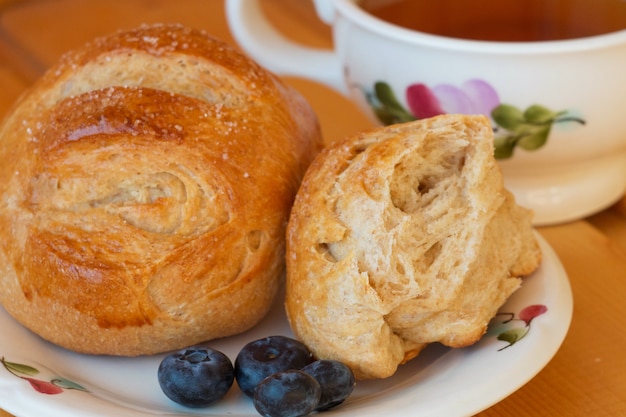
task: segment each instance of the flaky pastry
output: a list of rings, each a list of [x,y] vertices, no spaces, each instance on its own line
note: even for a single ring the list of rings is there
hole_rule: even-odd
[[[501,174],[493,155],[493,134],[488,118],[481,116],[444,115],[434,118],[381,128],[359,134],[326,148],[310,166],[297,196],[288,227],[286,309],[291,326],[296,336],[309,346],[317,357],[340,360],[348,364],[359,378],[383,378],[393,375],[400,364],[416,356],[424,346],[436,342],[452,347],[468,346],[480,339],[497,310],[521,284],[521,277],[534,271],[540,263],[541,253],[531,226],[531,211],[517,206],[512,195],[504,188]]]

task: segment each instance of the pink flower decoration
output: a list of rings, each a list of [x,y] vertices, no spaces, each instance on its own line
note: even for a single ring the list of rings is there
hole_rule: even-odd
[[[532,305],[528,306],[521,310],[519,314],[519,318],[525,322],[527,327],[534,318],[547,312],[547,307],[544,305],[538,304],[536,305]]]
[[[49,382],[27,377],[21,377],[28,381],[34,389],[40,393],[51,395],[59,394],[65,391],[61,388]]]
[[[59,394],[64,392],[64,389],[87,391],[85,388],[78,384],[65,378],[58,376],[49,381],[33,378],[33,376],[40,374],[40,371],[30,365],[6,361],[4,357],[0,357],[0,362],[9,373],[19,378],[29,382],[33,389],[42,394],[53,395]]]
[[[432,88],[433,93],[438,99],[441,106],[445,111],[446,113],[453,114],[457,113],[460,114],[475,114],[474,106],[475,106],[471,98],[461,88],[448,84],[440,84]]]
[[[426,85],[419,83],[421,84],[414,84],[409,86],[406,91],[406,97],[408,106],[412,114],[418,119],[427,118],[446,113],[441,107],[439,103],[439,99],[434,94]]]
[[[418,119],[446,113],[477,114],[491,115],[491,111],[500,104],[499,96],[493,87],[485,81],[478,79],[473,79],[465,82],[459,87],[449,84],[440,84],[430,88],[423,84],[413,84],[406,89],[406,98],[411,113]]]

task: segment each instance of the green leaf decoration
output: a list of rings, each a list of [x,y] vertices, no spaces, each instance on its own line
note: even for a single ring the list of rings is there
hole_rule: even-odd
[[[376,97],[384,107],[398,111],[406,111],[403,107],[399,102],[396,97],[391,87],[387,83],[383,82],[376,82],[374,86],[374,92]]]
[[[2,362],[5,368],[10,372],[15,375],[20,374],[20,375],[33,376],[39,374],[39,370],[31,366],[23,364],[6,361],[3,357]]]
[[[402,114],[399,114],[385,107],[379,107],[373,109],[375,114],[379,121],[385,125],[390,125],[398,123],[402,123],[404,121],[409,121],[404,119]]]
[[[523,116],[525,120],[530,123],[537,124],[545,124],[552,123],[562,112],[555,112],[543,106],[539,105],[532,105],[525,110]]]
[[[578,116],[569,115],[569,110],[559,111],[554,111],[542,105],[534,104],[522,110],[510,104],[501,103],[492,110],[490,115],[494,123],[494,155],[496,159],[507,159],[514,156],[514,151],[518,146],[527,151],[535,151],[543,147],[547,143],[553,124],[574,122],[585,126],[586,121]],[[384,125],[388,125],[408,122],[416,120],[415,116],[400,103],[390,85],[383,81],[377,81],[371,90],[360,87],[378,120]]]
[[[525,120],[524,115],[519,109],[514,106],[506,104],[500,104],[492,110],[491,116],[498,126],[510,131],[515,131],[519,128],[520,124],[523,124]]]
[[[521,137],[517,143],[519,147],[530,151],[538,149],[545,145],[548,139],[549,134],[551,129],[551,124],[536,129],[533,133]]]
[[[513,156],[513,152],[516,145],[516,137],[508,135],[506,136],[498,136],[494,138],[494,155],[496,159],[504,159],[509,158]]]
[[[56,377],[51,380],[51,383],[61,388],[78,390],[88,392],[88,390],[79,384],[77,383],[62,377]]]
[[[560,117],[568,113],[565,111],[555,112],[541,105],[535,104],[530,106],[523,112],[514,106],[507,104],[501,104],[493,110],[491,115],[494,121],[504,132],[500,131],[499,135],[494,140],[494,156],[498,159],[512,158],[516,146],[528,151],[534,151],[544,146],[548,140],[552,126],[557,123],[572,121],[584,124],[584,120],[576,118]]]
[[[407,111],[397,99],[391,87],[386,82],[376,82],[374,86],[374,93],[377,103],[370,102],[378,119],[386,125],[411,121],[416,119],[415,117]]]
[[[498,340],[508,342],[508,345],[499,350],[501,350],[513,345],[520,340],[525,337],[529,330],[529,327],[521,327],[517,328],[513,328],[499,334],[497,338]]]

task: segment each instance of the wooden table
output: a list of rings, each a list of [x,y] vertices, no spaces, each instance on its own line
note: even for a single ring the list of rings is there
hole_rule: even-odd
[[[570,330],[561,348],[550,363],[533,379],[506,399],[479,414],[479,416],[533,416],[607,417],[626,416],[626,355],[622,349],[626,344],[626,198],[611,207],[589,218],[561,225],[539,228],[540,232],[558,254],[570,278],[574,296],[574,315]],[[0,113],[4,114],[22,91],[66,50],[79,46],[91,38],[122,28],[129,28],[143,23],[163,21],[178,22],[204,29],[230,43],[235,44],[228,30],[222,0],[48,0],[0,0]],[[285,79],[288,83],[299,89],[317,111],[326,140],[333,140],[370,126],[370,122],[347,100],[327,88],[299,79]],[[327,47],[331,44],[329,29],[317,20],[309,0],[264,0],[266,11],[279,26],[300,41],[314,46]],[[0,417],[10,416],[0,409]]]

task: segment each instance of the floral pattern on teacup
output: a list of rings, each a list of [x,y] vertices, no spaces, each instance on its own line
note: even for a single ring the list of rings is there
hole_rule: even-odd
[[[486,81],[478,79],[471,79],[458,86],[443,84],[430,87],[422,83],[413,83],[404,90],[408,109],[399,101],[388,83],[381,81],[375,83],[372,90],[361,89],[378,120],[385,125],[406,122],[446,114],[458,113],[463,114],[482,114],[490,117],[494,125],[494,139],[495,157],[499,159],[511,158],[516,147],[531,151],[539,149],[546,144],[553,125],[557,123],[575,122],[584,125],[586,120],[571,115],[568,110],[554,111],[542,105],[534,104],[523,110],[509,104],[502,103],[496,90]]]

